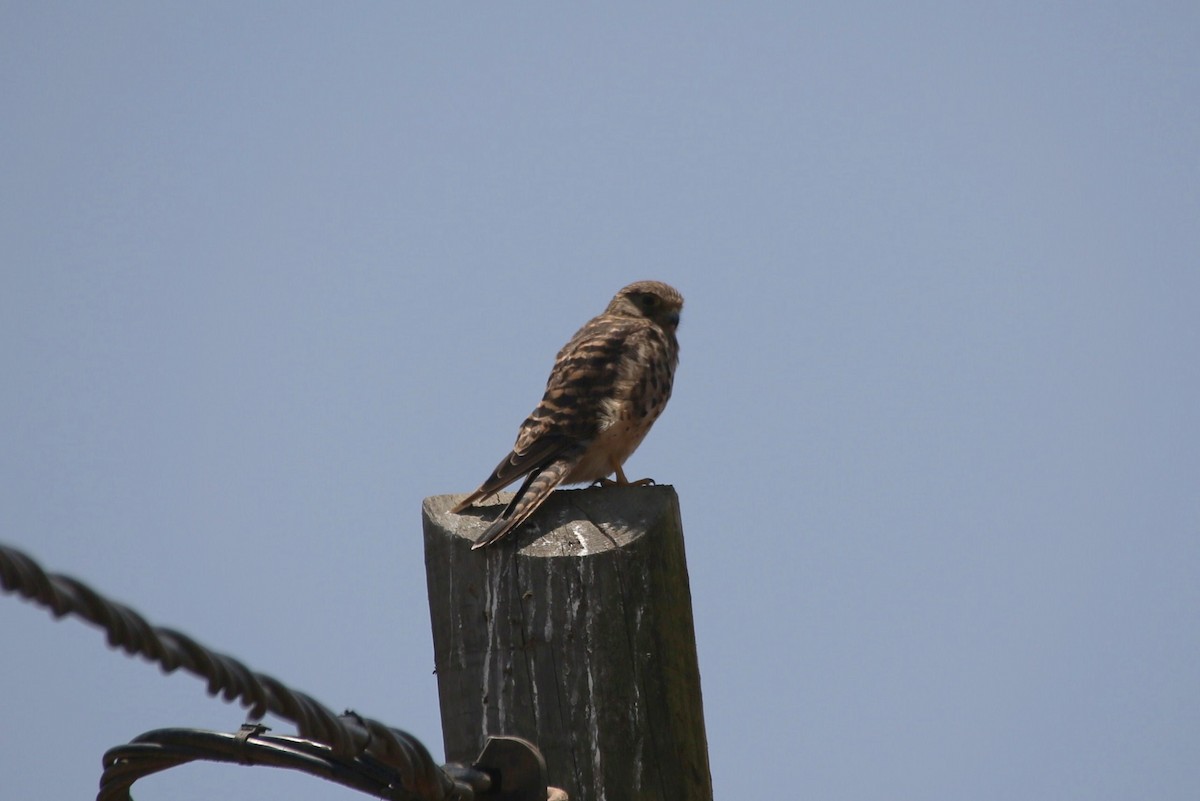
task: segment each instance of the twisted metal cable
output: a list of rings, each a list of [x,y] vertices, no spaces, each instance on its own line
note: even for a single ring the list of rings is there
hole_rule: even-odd
[[[412,735],[350,712],[340,717],[308,695],[292,690],[268,675],[257,674],[232,657],[209,650],[185,634],[170,629],[153,627],[134,610],[105,598],[77,580],[64,575],[47,575],[30,556],[0,543],[0,588],[49,609],[57,619],[71,614],[105,630],[109,646],[159,664],[166,674],[180,668],[207,681],[207,692],[228,701],[238,700],[255,720],[268,713],[293,722],[302,738],[328,744],[335,758],[347,762],[365,754],[398,774],[404,788],[423,800],[436,801],[471,798],[476,789],[485,789],[488,775],[464,769],[454,778],[438,766],[422,743]]]

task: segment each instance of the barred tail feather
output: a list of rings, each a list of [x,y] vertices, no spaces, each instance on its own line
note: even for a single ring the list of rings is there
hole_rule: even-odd
[[[472,550],[488,546],[499,540],[526,521],[540,506],[569,473],[574,464],[575,459],[558,459],[539,471],[531,473],[509,504],[497,519],[473,545]]]

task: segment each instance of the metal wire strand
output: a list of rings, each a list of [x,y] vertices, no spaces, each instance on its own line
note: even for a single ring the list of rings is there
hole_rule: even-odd
[[[267,712],[294,723],[302,738],[328,744],[334,758],[345,764],[366,754],[401,777],[400,786],[429,801],[470,797],[472,791],[461,781],[457,781],[438,766],[422,743],[410,734],[350,712],[340,717],[308,695],[292,690],[270,676],[255,673],[236,659],[210,650],[180,632],[152,626],[134,610],[106,599],[81,582],[64,575],[47,575],[30,556],[0,543],[0,588],[49,609],[58,618],[71,614],[105,630],[109,645],[159,664],[166,674],[180,668],[207,681],[207,693],[242,703],[253,719],[261,719]]]

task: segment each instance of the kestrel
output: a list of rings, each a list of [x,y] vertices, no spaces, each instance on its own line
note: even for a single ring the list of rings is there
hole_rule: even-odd
[[[521,426],[514,447],[481,486],[453,509],[456,513],[494,494],[522,476],[526,478],[509,504],[472,547],[479,548],[492,544],[526,521],[558,485],[596,482],[626,486],[652,483],[650,479],[628,482],[622,467],[663,411],[670,397],[678,356],[677,328],[684,299],[672,286],[656,281],[639,281],[619,290],[603,313],[586,323],[558,353],[542,400]],[[615,473],[615,482],[606,478]]]

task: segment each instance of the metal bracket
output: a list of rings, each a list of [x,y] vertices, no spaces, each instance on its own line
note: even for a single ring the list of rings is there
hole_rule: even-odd
[[[537,747],[527,740],[512,736],[493,736],[488,739],[472,767],[491,775],[493,783],[489,791],[480,798],[491,801],[547,801],[547,785],[545,761]]]

